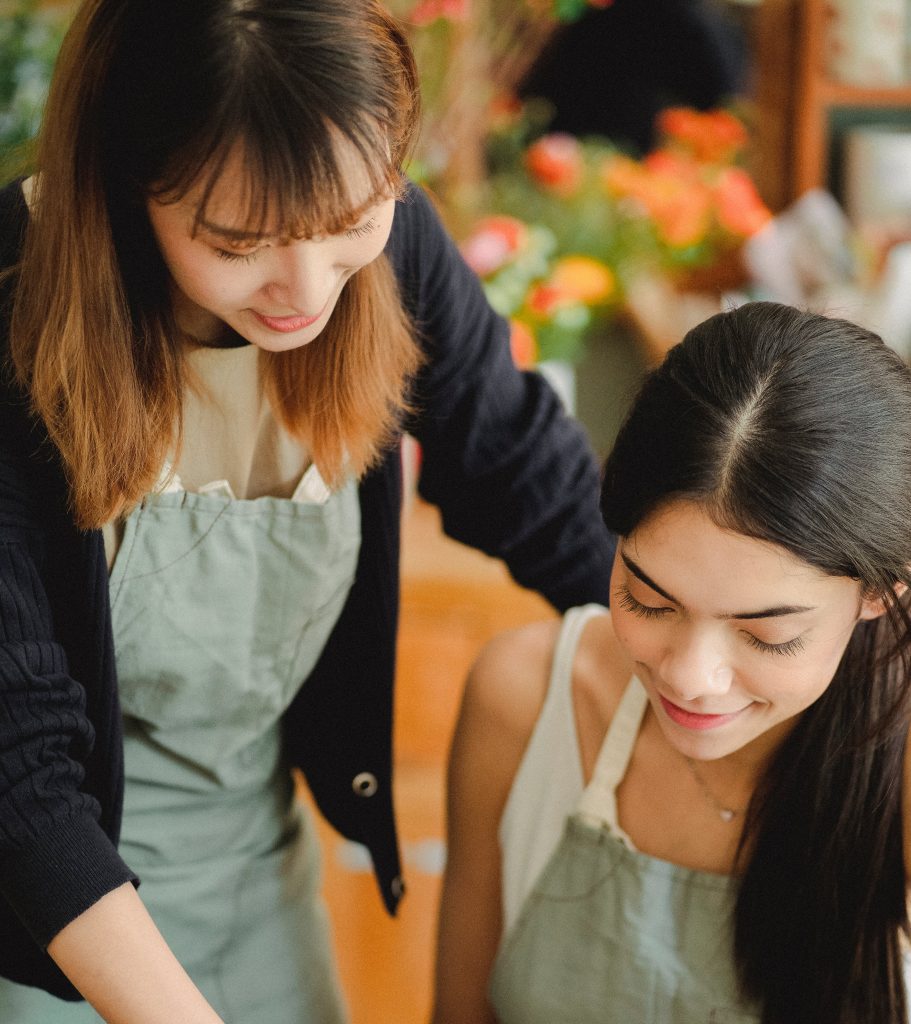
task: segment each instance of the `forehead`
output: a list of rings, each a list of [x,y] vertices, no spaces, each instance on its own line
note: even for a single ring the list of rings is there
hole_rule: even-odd
[[[843,593],[856,593],[860,585],[850,578],[829,576],[781,546],[718,526],[704,509],[694,502],[675,501],[651,514],[620,544],[622,552],[634,560],[655,582],[682,602],[714,613],[733,609],[782,604],[823,604]]]
[[[240,240],[260,237],[303,236],[339,232],[357,222],[367,210],[393,195],[391,187],[378,186],[376,173],[372,173],[364,157],[354,144],[335,133],[333,141],[333,163],[338,172],[331,181],[315,182],[307,195],[295,194],[294,187],[270,189],[257,172],[240,143],[233,145],[219,164],[213,160],[203,169],[186,193],[176,201],[191,221],[193,232],[215,224],[225,233]]]

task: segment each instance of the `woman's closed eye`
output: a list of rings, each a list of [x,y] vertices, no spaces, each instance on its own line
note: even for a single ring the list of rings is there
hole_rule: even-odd
[[[621,607],[642,618],[648,619],[660,617],[674,610],[670,607],[664,606],[658,607],[646,605],[636,599],[626,585],[620,585],[616,592]]]
[[[675,610],[668,606],[652,606],[644,604],[635,598],[626,585],[620,585],[616,591],[616,596],[622,608],[644,619],[657,619]],[[787,656],[795,655],[804,649],[804,642],[801,635],[780,643],[770,643],[762,640],[746,630],[740,631],[748,644],[755,649],[765,653]]]
[[[229,262],[241,262],[248,263],[255,260],[260,250],[259,249],[243,253],[233,251],[219,248],[215,248],[215,253],[219,258]]]
[[[802,636],[798,636],[784,642],[772,644],[761,640],[751,633],[744,631],[744,635],[751,647],[763,652],[789,656],[795,655],[804,649],[804,644]]]
[[[377,221],[375,217],[371,217],[368,221],[363,224],[354,226],[345,232],[346,237],[351,239],[364,237],[375,231],[378,226]]]

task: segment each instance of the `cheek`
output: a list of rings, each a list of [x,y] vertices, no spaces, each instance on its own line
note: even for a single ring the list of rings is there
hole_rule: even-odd
[[[654,658],[660,646],[660,635],[662,631],[660,620],[649,621],[641,618],[629,611],[618,606],[612,609],[612,622],[615,634],[632,661],[647,662]]]
[[[789,714],[796,714],[806,709],[826,692],[838,667],[845,644],[839,639],[807,651],[801,656],[790,658],[782,656],[769,656],[765,661],[752,664],[742,677],[745,686],[757,697]]]
[[[770,669],[762,674],[755,669],[743,687],[755,698],[760,700],[778,712],[780,716],[789,717],[803,712],[825,693],[833,675],[810,665],[805,672],[790,670],[786,668]]]
[[[222,264],[215,258],[194,252],[177,254],[175,259],[169,263],[169,268],[177,286],[190,298],[202,305],[216,305],[233,304],[238,300],[254,293],[259,287],[258,276],[253,266]]]
[[[790,679],[790,690],[801,690],[809,699],[808,704],[823,694],[828,688],[837,670],[854,630],[856,623],[852,617],[839,628],[834,630],[829,636],[819,637],[818,646],[811,646],[805,654],[804,670],[799,681],[794,679]],[[780,669],[777,675],[783,678],[785,686],[789,683],[784,669]]]
[[[356,272],[376,260],[384,251],[389,234],[389,230],[385,230],[378,235],[374,233],[364,238],[346,242],[345,248],[336,258],[336,265]]]

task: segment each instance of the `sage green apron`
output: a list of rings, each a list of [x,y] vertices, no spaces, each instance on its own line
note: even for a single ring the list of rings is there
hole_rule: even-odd
[[[228,1024],[337,1024],[347,1020],[333,967],[327,918],[319,893],[319,856],[314,828],[293,797],[292,779],[282,760],[279,718],[313,667],[339,615],[353,580],[361,538],[357,485],[352,481],[322,504],[269,497],[238,501],[216,491],[200,494],[179,491],[151,496],[129,517],[109,582],[125,735],[126,788],[121,853],[142,880],[140,894],[172,950],[211,1004]],[[39,991],[0,983],[0,1020],[25,1024],[87,1024],[100,1018],[85,1004],[67,1004]]]
[[[501,946],[491,975],[490,998],[500,1024],[759,1024],[759,1012],[739,1001],[731,947],[730,919],[734,882],[729,877],[686,869],[636,851],[618,824],[615,792],[626,770],[648,701],[640,682],[631,680],[600,751],[593,777],[566,825],[564,834]]]

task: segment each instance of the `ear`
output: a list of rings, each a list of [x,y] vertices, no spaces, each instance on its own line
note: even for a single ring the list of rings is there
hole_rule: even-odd
[[[882,616],[886,611],[886,601],[880,596],[866,596],[862,598],[860,610],[858,616],[858,620],[871,620]],[[902,582],[898,582],[893,585],[893,590],[897,598],[901,598],[906,592],[908,588],[906,584]]]

